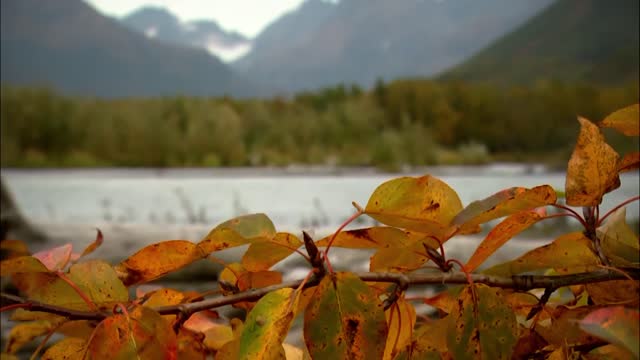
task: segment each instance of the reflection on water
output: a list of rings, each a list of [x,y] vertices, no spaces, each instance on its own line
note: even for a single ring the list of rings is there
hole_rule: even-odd
[[[201,223],[213,225],[239,214],[261,212],[268,214],[277,227],[293,227],[312,228],[337,226],[353,212],[352,201],[365,205],[370,195],[379,184],[399,175],[389,174],[378,174],[370,170],[363,172],[348,172],[341,174],[318,173],[306,175],[268,170],[141,170],[106,169],[94,170],[23,170],[3,169],[2,173],[23,212],[36,221],[84,223],[111,222],[146,223]],[[468,168],[434,168],[427,171],[442,179],[456,190],[464,204],[483,198],[505,188],[516,186],[532,187],[537,185],[548,184],[561,191],[564,187],[564,173],[546,173],[519,166],[493,166]],[[624,200],[637,194],[639,178],[637,173],[622,176],[622,187],[606,197],[603,206],[605,210]],[[638,218],[638,205],[634,204],[627,209],[631,218]]]

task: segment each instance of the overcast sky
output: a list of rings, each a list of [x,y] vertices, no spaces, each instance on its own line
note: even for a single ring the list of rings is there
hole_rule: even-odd
[[[84,0],[104,14],[111,16],[121,17],[145,5],[150,5],[164,7],[183,21],[205,19],[214,20],[226,30],[234,30],[252,38],[273,20],[285,12],[295,9],[304,0]]]

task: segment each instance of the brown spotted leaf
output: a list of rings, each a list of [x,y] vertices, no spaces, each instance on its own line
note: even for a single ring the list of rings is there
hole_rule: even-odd
[[[277,234],[274,226],[270,219],[264,214],[251,214],[234,218],[218,225],[198,243],[198,247],[206,254],[225,249],[251,243],[259,239],[271,239]]]
[[[207,254],[203,253],[201,249],[192,242],[184,240],[171,240],[149,245],[145,247],[126,259],[116,266],[116,270],[120,275],[124,284],[127,286],[135,284],[145,283],[182,268],[197,260],[204,258]]]
[[[340,232],[333,241],[332,246],[338,247],[362,249],[388,247],[402,247],[424,238],[424,234],[401,230],[397,228],[383,226],[385,227],[374,227],[345,231]],[[332,234],[316,242],[317,247],[327,246]],[[437,247],[437,241],[432,242],[433,247]]]
[[[435,320],[431,320],[420,325],[413,333],[412,341],[396,356],[395,360],[434,360],[449,359],[451,355],[447,355],[447,342],[446,337],[447,333],[446,330],[450,318],[446,317]]]
[[[387,335],[387,325],[382,305],[374,292],[365,283],[352,273],[339,272],[324,276],[317,288],[314,296],[306,309],[304,317],[304,336],[307,347],[312,358],[323,359],[382,359],[384,352]]]
[[[508,276],[533,271],[551,269],[555,269],[565,273],[573,273],[585,271],[600,263],[598,258],[591,247],[591,241],[581,232],[574,232],[562,236],[556,239],[550,244],[534,249],[528,252],[514,260],[504,263],[496,265],[484,271],[485,274]]]
[[[419,177],[402,177],[385,182],[378,187],[371,196],[365,209],[365,213],[384,224],[433,235],[441,239],[446,239],[449,234],[448,224],[462,209],[462,205],[456,192],[444,182],[430,175]]]
[[[595,206],[601,204],[603,195],[619,187],[620,183],[618,172],[619,156],[616,151],[607,144],[599,127],[586,119],[579,117],[581,128],[574,150],[568,164],[565,187],[566,203],[571,206]]]
[[[503,190],[482,200],[472,202],[459,213],[452,221],[452,225],[460,227],[464,229],[468,228],[472,228],[476,226],[498,218],[514,214],[522,211],[529,210],[556,203],[557,199],[557,195],[554,189],[548,185],[542,185],[530,189],[519,187],[515,187]]]
[[[539,221],[545,216],[544,211],[522,211],[509,216],[493,228],[481,243],[470,258],[465,266],[467,271],[472,272],[479,266],[497,250],[514,236]],[[544,210],[544,208],[539,209]]]
[[[277,233],[274,237],[260,241],[253,242],[243,256],[242,263],[245,268],[250,271],[254,271],[267,270],[277,263],[291,254],[302,245],[302,241],[292,234],[286,233]]]
[[[518,338],[518,323],[511,307],[505,303],[499,289],[493,288],[483,285],[476,285],[477,301],[475,304],[470,285],[464,288],[459,297],[457,304],[449,316],[450,320],[447,332],[447,347],[455,359],[484,359],[489,360],[510,359]]]
[[[622,133],[628,136],[636,136],[640,135],[639,105],[640,104],[635,104],[616,111],[609,115],[598,124],[602,127],[608,127],[613,128]]]
[[[640,168],[640,152],[632,152],[626,154],[622,159],[618,167],[618,172],[621,173],[631,171]]]

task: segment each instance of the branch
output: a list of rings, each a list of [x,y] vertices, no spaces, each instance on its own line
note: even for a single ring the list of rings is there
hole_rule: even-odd
[[[618,268],[614,269],[602,269],[594,271],[567,275],[550,276],[536,275],[514,275],[509,277],[480,274],[467,274],[463,272],[410,274],[363,272],[354,274],[364,281],[394,283],[403,288],[412,285],[439,284],[467,284],[469,280],[468,275],[474,283],[520,291],[525,291],[538,288],[555,289],[565,286],[628,279],[640,280],[640,269],[634,268]],[[298,288],[304,279],[300,279],[262,288],[253,289],[227,296],[221,296],[190,303],[168,306],[157,307],[153,309],[162,315],[173,314],[180,314],[187,317],[196,312],[220,307],[246,301],[256,300],[270,292],[285,288]],[[33,311],[42,311],[66,317],[72,320],[101,320],[111,315],[107,312],[97,312],[79,311],[35,301],[4,293],[0,293],[3,310],[13,309],[18,307]],[[320,280],[314,276],[305,284],[305,288],[316,286]]]

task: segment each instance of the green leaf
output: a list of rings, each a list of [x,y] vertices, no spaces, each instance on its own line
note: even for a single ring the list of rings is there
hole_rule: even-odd
[[[429,175],[417,178],[411,177],[402,177],[388,181],[380,185],[371,196],[365,209],[365,213],[384,224],[433,235],[441,239],[447,239],[450,234],[448,225],[453,218],[462,209],[462,205],[456,192],[444,182]]]
[[[454,217],[452,225],[458,226],[464,229],[469,229],[492,220],[527,210],[531,210],[540,207],[556,203],[557,199],[557,195],[554,189],[548,185],[542,185],[530,189],[519,187],[514,187],[500,191],[482,200],[472,202]]]
[[[30,273],[39,272],[46,273],[50,271],[41,261],[36,258],[32,256],[20,256],[4,260],[0,264],[0,272],[1,276],[10,276],[19,273]]]
[[[565,273],[586,271],[588,268],[599,264],[599,260],[591,247],[591,241],[581,232],[574,232],[559,237],[550,244],[534,249],[528,252],[516,259],[508,262],[496,265],[484,271],[485,274],[509,276],[532,271],[551,269],[555,269]]]
[[[293,289],[285,288],[269,293],[260,299],[248,315],[240,338],[239,359],[279,359],[283,351],[282,344],[288,332],[294,317],[294,311],[296,307]]]
[[[515,235],[523,231],[541,219],[545,216],[536,211],[522,211],[508,217],[492,229],[478,247],[470,258],[465,266],[466,271],[472,272],[479,266],[497,250]]]
[[[640,104],[635,104],[616,111],[609,115],[598,124],[602,127],[608,127],[613,128],[625,135],[630,136],[636,136],[640,135],[639,105]]]
[[[619,154],[607,144],[599,128],[588,120],[578,116],[581,127],[577,142],[568,164],[565,187],[567,205],[574,206],[595,206],[601,204],[603,195],[619,187],[620,183],[618,172]]]
[[[485,359],[489,360],[510,359],[518,338],[518,323],[511,307],[505,303],[499,289],[493,288],[483,285],[475,285],[475,290],[477,294],[477,304],[474,303],[471,286],[467,286],[461,293],[455,307],[449,316],[450,320],[447,332],[447,344],[449,350],[455,359]]]
[[[361,280],[352,273],[340,272],[333,274],[328,274],[323,277],[306,309],[304,319],[304,336],[307,347],[312,358],[323,359],[382,359],[388,331],[383,308],[375,293]]]
[[[611,343],[623,347],[632,353],[636,358],[640,358],[640,312],[635,309],[631,309],[619,306],[602,308],[592,312],[583,319],[580,323],[580,327],[587,332]]]
[[[244,254],[241,262],[245,268],[250,271],[254,271],[267,270],[277,263],[291,254],[302,245],[302,241],[292,234],[286,233],[277,233],[274,237],[258,241],[252,243]]]

